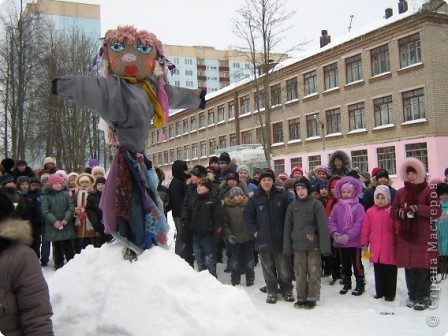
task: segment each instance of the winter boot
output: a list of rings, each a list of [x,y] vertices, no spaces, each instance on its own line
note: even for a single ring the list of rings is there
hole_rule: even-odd
[[[357,296],[359,296],[363,294],[365,290],[365,284],[364,279],[360,279],[358,280],[357,280],[355,289],[353,290],[352,295]]]
[[[344,278],[344,285],[342,289],[340,290],[340,294],[343,295],[345,295],[351,288],[351,283],[350,279],[346,280]]]

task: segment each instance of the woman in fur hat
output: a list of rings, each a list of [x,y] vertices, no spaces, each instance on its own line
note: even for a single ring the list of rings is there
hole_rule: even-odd
[[[327,167],[328,174],[331,176],[337,175],[342,177],[347,175],[348,173],[351,169],[351,162],[349,157],[347,153],[341,150],[336,150],[336,151],[332,153],[329,159]]]
[[[404,186],[398,190],[392,203],[391,214],[392,218],[396,220],[397,238],[397,267],[404,267],[409,299],[407,306],[416,310],[425,310],[431,305],[430,298],[430,289],[431,283],[430,270],[437,261],[437,243],[435,235],[435,221],[441,214],[440,204],[435,190],[436,186],[429,186],[426,180],[425,168],[422,162],[416,158],[408,157],[403,162],[399,170],[399,175],[404,182]]]

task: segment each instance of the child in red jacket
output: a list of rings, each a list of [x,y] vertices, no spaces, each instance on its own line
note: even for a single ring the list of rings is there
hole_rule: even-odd
[[[363,251],[370,250],[370,262],[374,263],[375,288],[376,292],[375,299],[379,299],[384,297],[386,301],[393,301],[396,295],[397,279],[396,254],[396,235],[394,226],[394,222],[390,215],[391,199],[389,188],[383,184],[376,187],[374,194],[374,206],[368,209],[363,220],[361,234],[361,244]]]

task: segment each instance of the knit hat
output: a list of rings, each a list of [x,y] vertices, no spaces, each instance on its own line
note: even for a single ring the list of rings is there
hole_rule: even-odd
[[[330,189],[331,188],[335,188],[340,179],[340,178],[337,177],[339,176],[336,176],[332,178],[329,182]]]
[[[372,177],[376,177],[376,175],[378,172],[382,170],[382,168],[378,167],[376,167],[372,169],[371,175]]]
[[[7,184],[7,183],[14,182],[14,177],[8,174],[6,174],[2,176],[0,180],[0,184],[3,186]]]
[[[308,195],[312,194],[311,193],[311,187],[310,183],[308,179],[304,177],[301,177],[299,180],[298,179],[294,185],[294,191],[296,194],[297,196],[297,188],[299,187],[303,187],[307,189]]]
[[[54,158],[50,157],[46,157],[43,162],[44,167],[47,163],[52,163],[56,165],[56,160]]]
[[[190,173],[190,174],[200,178],[208,176],[207,175],[207,171],[205,167],[201,165],[198,165],[194,166]]]
[[[227,176],[226,180],[232,180],[232,179],[237,181],[238,183],[239,181],[239,174],[236,172],[231,171],[231,172],[228,173]]]
[[[275,180],[275,176],[274,172],[270,169],[269,168],[265,168],[261,170],[259,176],[259,180],[262,180],[264,178],[271,178],[274,182]]]
[[[101,173],[104,177],[105,173],[105,169],[103,167],[99,166],[96,166],[92,168],[91,174],[94,175],[98,173]]]
[[[68,176],[66,171],[64,170],[57,170],[55,173],[63,177],[66,182],[68,180]]]
[[[292,174],[297,171],[301,172],[303,176],[303,171],[302,167],[298,166],[294,166],[296,167],[293,167],[291,174]]]
[[[98,160],[93,158],[94,159],[90,159],[88,162],[89,167],[93,168],[94,167],[99,165],[99,161]]]
[[[209,158],[209,165],[211,165],[213,163],[217,163],[219,162],[219,158],[217,156],[213,156]]]
[[[6,195],[5,194],[0,192],[0,221],[2,221],[10,215],[14,210],[14,206],[10,198]]]
[[[382,169],[378,171],[375,176],[377,180],[382,177],[386,177],[384,178],[389,179],[389,175],[387,171],[384,169]]]
[[[98,184],[106,184],[106,179],[103,177],[98,177],[95,181],[95,186]]]
[[[22,183],[28,182],[30,185],[30,178],[27,176],[18,176],[16,182],[17,186],[18,186]]]
[[[54,173],[49,176],[47,183],[51,186],[56,183],[62,183],[62,185],[65,181],[65,179],[61,176],[58,174]]]
[[[229,192],[229,196],[231,197],[238,196],[243,196],[243,192],[241,188],[237,186],[236,186],[232,188],[231,188]]]
[[[448,184],[446,183],[441,183],[437,185],[437,194],[439,197],[444,194],[448,194]]]
[[[355,189],[355,186],[350,182],[344,182],[346,183],[342,184],[341,189],[341,193],[344,190],[348,190],[352,192],[353,193]]]
[[[379,185],[375,188],[374,195],[374,201],[376,205],[377,203],[377,195],[380,194],[384,195],[388,204],[390,204],[391,200],[391,197],[389,187],[388,187],[384,185]]]
[[[367,172],[362,172],[358,174],[368,180],[372,179],[371,178],[371,175]]]
[[[326,167],[324,166],[319,166],[315,167],[314,171],[314,175],[315,173],[316,175],[320,172],[322,172],[328,175],[328,172]]]
[[[357,171],[359,170],[353,169],[347,172],[347,176],[350,176],[356,178],[354,179],[359,179],[360,175],[359,177],[359,172]]]
[[[319,182],[316,185],[316,190],[318,193],[320,189],[327,189],[328,187],[328,180],[323,180]]]
[[[229,164],[231,160],[229,154],[226,152],[222,152],[224,153],[221,153],[219,157],[218,162],[223,162]]]
[[[280,179],[282,181],[286,181],[288,179],[288,175],[285,173],[281,173],[278,175],[278,179]]]
[[[72,172],[67,175],[67,180],[68,180],[73,176],[77,177],[79,174],[75,172]]]
[[[48,173],[43,173],[40,178],[41,183],[44,184],[45,182],[49,182],[48,181],[50,174]]]
[[[245,171],[249,174],[250,172],[249,168],[247,166],[243,165],[239,165],[236,170],[239,173],[244,170]]]

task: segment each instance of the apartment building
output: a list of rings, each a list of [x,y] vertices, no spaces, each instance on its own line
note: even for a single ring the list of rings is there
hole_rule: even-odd
[[[278,65],[271,75],[270,97],[271,105],[272,165],[277,173],[284,172],[289,173],[294,165],[301,165],[307,172],[318,165],[327,163],[329,155],[335,150],[342,149],[351,156],[353,167],[369,172],[375,167],[384,167],[394,177],[403,159],[410,156],[418,157],[423,161],[431,177],[443,177],[444,170],[448,165],[448,157],[445,153],[448,146],[448,69],[447,62],[448,38],[448,22],[447,5],[441,5],[437,11],[426,10],[413,14],[406,13],[391,17],[375,28],[358,34],[350,34],[339,42],[333,42],[299,60],[289,60]],[[264,109],[256,110],[254,84],[249,79],[208,95],[206,110],[189,109],[181,111],[171,116],[168,124],[162,128],[152,130],[149,135],[147,151],[154,163],[169,171],[171,163],[178,158],[193,164],[207,165],[209,157],[220,149],[245,144],[256,144],[261,142],[261,126],[257,117]]]
[[[170,80],[172,85],[190,88],[206,88],[209,93],[217,91],[225,87],[249,76],[253,73],[253,66],[248,56],[243,53],[231,50],[218,50],[213,47],[207,46],[181,46],[164,44],[163,47],[165,56],[177,67]],[[273,53],[271,56],[275,62],[286,59],[288,55],[277,54]]]

